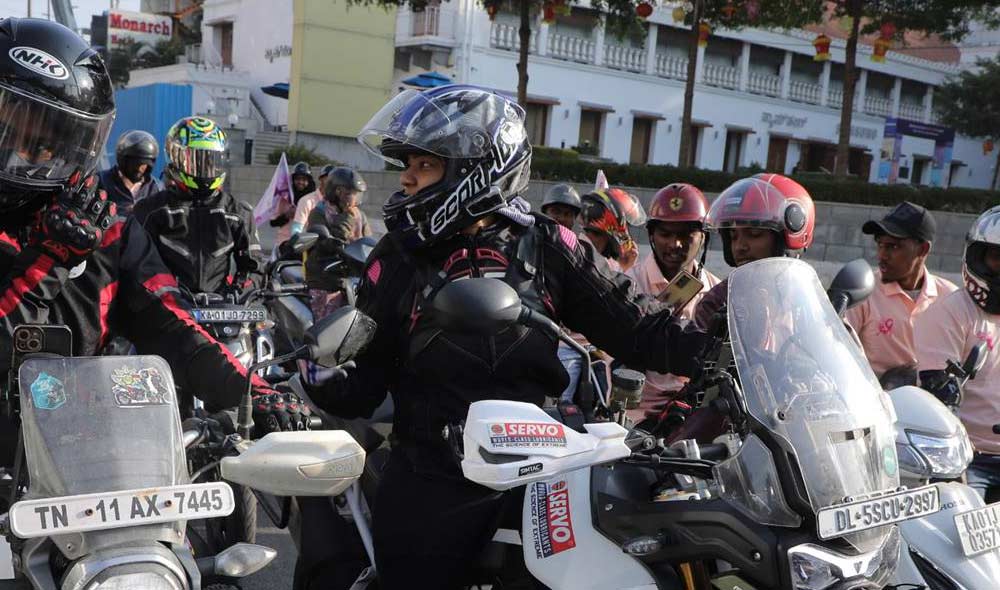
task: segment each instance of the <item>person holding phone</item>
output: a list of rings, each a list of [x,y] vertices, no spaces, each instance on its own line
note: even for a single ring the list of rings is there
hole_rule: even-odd
[[[708,203],[701,190],[691,184],[673,183],[659,190],[649,204],[646,226],[652,251],[626,273],[635,283],[638,291],[665,301],[676,293],[682,302],[675,312],[681,318],[690,320],[698,303],[707,291],[721,281],[703,267],[709,238],[705,224],[708,211]],[[647,371],[642,403],[633,417],[640,420],[647,411],[653,410],[681,389],[687,381],[686,377]]]

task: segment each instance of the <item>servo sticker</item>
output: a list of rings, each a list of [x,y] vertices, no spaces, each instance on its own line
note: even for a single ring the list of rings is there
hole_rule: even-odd
[[[546,447],[557,446],[562,447],[566,446],[566,439],[562,424],[516,422],[514,423],[495,423],[490,425],[490,443],[495,448],[517,448]]]
[[[537,559],[544,559],[575,547],[575,540],[570,512],[569,489],[565,481],[561,480],[553,483],[538,482],[529,488],[529,498],[531,509],[531,533]]]

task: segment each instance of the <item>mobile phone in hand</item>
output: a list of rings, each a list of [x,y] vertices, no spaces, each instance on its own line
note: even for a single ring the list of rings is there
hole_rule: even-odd
[[[685,270],[681,270],[668,285],[666,288],[657,295],[657,299],[665,304],[673,313],[677,313],[682,309],[703,289],[704,285],[698,278]]]

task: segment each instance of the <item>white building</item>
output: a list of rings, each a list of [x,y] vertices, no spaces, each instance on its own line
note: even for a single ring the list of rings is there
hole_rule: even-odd
[[[671,19],[672,5],[660,5],[646,23],[644,39],[618,39],[604,32],[591,11],[577,7],[551,25],[534,21],[529,60],[528,121],[533,144],[555,147],[595,146],[599,155],[618,162],[677,164],[689,31]],[[699,50],[693,118],[695,166],[728,171],[755,163],[770,170],[832,170],[839,127],[843,82],[844,42],[834,40],[831,61],[814,62],[813,33],[805,31],[776,32],[750,29],[714,32],[707,46]],[[419,13],[400,9],[397,22],[397,80],[424,70],[439,70],[457,80],[513,93],[517,87],[518,18],[501,11],[492,22],[475,0],[448,0]],[[942,63],[891,51],[883,64],[870,60],[871,46],[860,45],[857,63],[862,69],[856,91],[850,162],[851,172],[877,182],[887,118],[903,119],[919,132],[940,133],[934,126],[934,88],[962,68],[960,63]],[[997,154],[984,154],[982,139],[956,137],[950,155],[932,140],[908,135],[901,140],[897,182],[987,188],[993,176]]]

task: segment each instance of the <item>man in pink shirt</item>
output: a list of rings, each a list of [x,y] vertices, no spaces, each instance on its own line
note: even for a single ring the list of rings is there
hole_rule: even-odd
[[[690,319],[698,302],[706,292],[720,282],[718,278],[704,269],[704,254],[708,241],[705,227],[708,205],[703,193],[692,184],[674,183],[659,190],[650,203],[646,225],[652,251],[626,274],[634,281],[639,292],[655,297],[661,294],[673,278],[683,269],[702,281],[703,289],[678,314],[685,319]],[[688,380],[684,377],[647,371],[641,407],[631,413],[634,420],[643,420],[645,411],[654,409],[679,391]]]
[[[952,403],[953,391],[944,372],[948,359],[961,363],[972,348],[981,342],[985,342],[988,350],[985,364],[975,378],[967,382],[959,412],[975,449],[974,459],[967,472],[968,483],[985,497],[986,490],[1000,488],[1000,437],[993,432],[993,426],[1000,422],[1000,351],[996,350],[1000,340],[1000,207],[995,207],[980,215],[967,236],[963,268],[965,288],[942,297],[916,318],[914,329],[916,352],[922,387]]]
[[[318,179],[317,188],[313,191],[302,198],[296,206],[290,229],[291,235],[299,233],[305,228],[310,214],[317,204],[323,200],[323,186],[326,179],[330,172],[336,167],[331,164],[323,167]]]
[[[873,235],[877,245],[879,269],[876,274],[876,289],[867,300],[847,312],[846,319],[858,334],[872,369],[880,377],[888,370],[896,367],[915,366],[917,359],[913,334],[913,321],[936,300],[956,290],[956,286],[949,281],[931,274],[926,268],[925,263],[935,236],[936,225],[932,214],[922,207],[909,202],[902,202],[879,221],[867,221],[861,230],[866,234]]]

